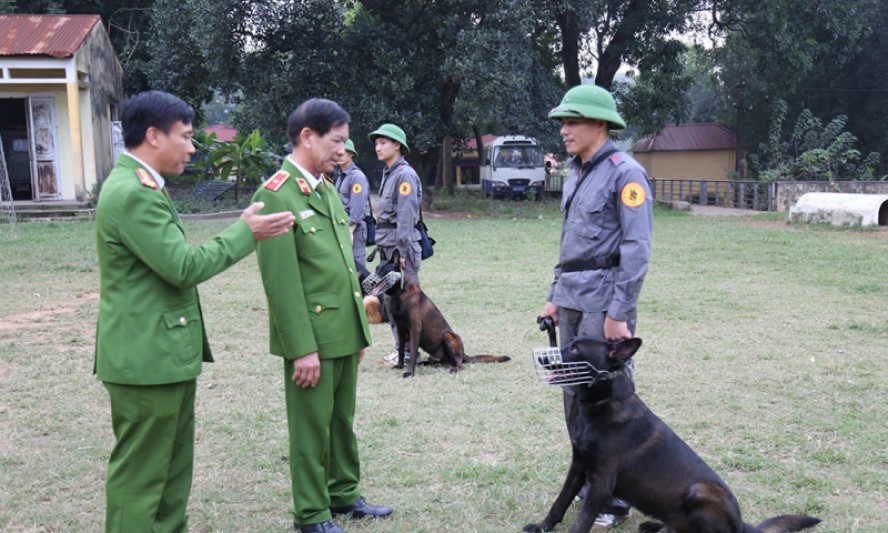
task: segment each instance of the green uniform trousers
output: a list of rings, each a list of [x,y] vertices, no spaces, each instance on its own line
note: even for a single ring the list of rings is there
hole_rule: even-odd
[[[116,438],[116,443],[110,456],[106,488],[106,533],[171,533],[187,531],[186,507],[192,483],[194,444],[194,408],[196,385],[195,379],[178,383],[150,386],[123,385],[104,382],[110,396],[113,432]]]
[[[332,520],[329,508],[349,505],[359,498],[360,469],[356,439],[353,428],[356,397],[358,354],[348,356],[321,360],[320,378],[316,387],[303,389],[293,382],[294,360],[285,360],[284,377],[290,448],[290,465],[295,522],[305,525]]]

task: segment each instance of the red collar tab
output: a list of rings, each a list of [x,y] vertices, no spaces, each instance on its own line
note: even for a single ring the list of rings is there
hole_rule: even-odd
[[[301,192],[304,194],[309,194],[311,193],[311,189],[308,184],[307,181],[303,178],[296,178],[296,182],[299,187]]]
[[[148,171],[142,168],[135,169],[135,171],[140,180],[140,181],[143,186],[151,188],[157,190],[158,186]]]

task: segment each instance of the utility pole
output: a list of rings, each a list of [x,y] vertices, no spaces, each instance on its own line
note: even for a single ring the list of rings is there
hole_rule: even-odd
[[[738,177],[741,181],[745,179],[745,164],[743,156],[743,133],[745,109],[745,90],[746,82],[745,77],[741,77],[735,87],[737,91],[736,101],[734,106],[737,111],[736,128],[736,132],[735,136],[736,140],[735,169]]]

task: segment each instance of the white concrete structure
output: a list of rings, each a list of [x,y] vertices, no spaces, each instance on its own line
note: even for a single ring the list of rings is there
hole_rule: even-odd
[[[790,221],[796,221],[822,223],[829,223],[836,226],[847,225],[858,226],[888,225],[888,194],[864,194],[842,193],[812,192],[803,194],[795,205],[790,208]]]

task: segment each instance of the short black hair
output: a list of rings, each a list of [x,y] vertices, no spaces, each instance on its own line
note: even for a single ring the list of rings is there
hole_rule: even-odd
[[[288,120],[287,132],[289,140],[294,147],[298,145],[300,132],[307,127],[319,135],[324,137],[332,128],[351,123],[349,114],[334,101],[321,98],[312,98],[299,105],[291,114]]]
[[[140,93],[132,97],[125,103],[122,117],[123,139],[126,148],[133,148],[138,146],[144,141],[147,130],[152,126],[166,133],[169,133],[173,125],[180,121],[187,125],[191,125],[195,117],[195,113],[192,107],[179,98],[171,94],[161,91],[152,90]]]

